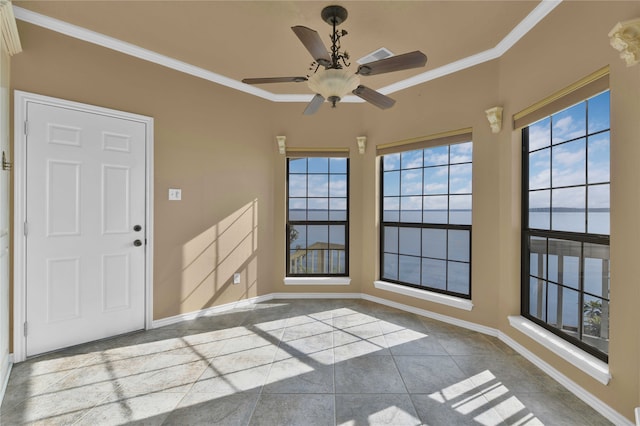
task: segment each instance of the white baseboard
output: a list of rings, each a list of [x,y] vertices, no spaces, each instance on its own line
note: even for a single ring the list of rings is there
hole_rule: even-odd
[[[613,423],[614,424],[620,426],[626,425],[633,426],[632,422],[580,386],[520,344],[503,332],[499,332],[498,338],[558,382],[568,390]]]
[[[464,328],[490,335],[496,337],[499,332],[495,329],[467,321],[429,311],[381,298],[367,294],[362,294],[363,299],[402,310],[408,312],[444,322]]]
[[[2,403],[8,384],[8,383],[12,369],[13,363],[13,354],[9,354],[8,359],[8,365],[6,369],[6,375],[3,381],[2,386],[0,389],[0,404]]]
[[[631,421],[590,393],[500,330],[453,317],[436,313],[419,308],[363,293],[273,293],[244,300],[214,307],[195,312],[182,314],[152,322],[154,328],[177,323],[182,321],[194,319],[203,316],[226,311],[234,308],[276,299],[362,299],[388,306],[411,313],[440,321],[495,337],[499,339],[535,365],[614,424],[620,426],[634,426]]]
[[[270,293],[269,295],[264,295],[216,306],[207,308],[201,310],[177,315],[153,321],[150,328],[157,328],[178,323],[184,321],[192,320],[197,318],[214,314],[230,310],[236,308],[267,301],[273,299],[273,297]]]

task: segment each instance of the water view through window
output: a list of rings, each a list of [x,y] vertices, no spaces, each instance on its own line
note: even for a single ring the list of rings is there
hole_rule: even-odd
[[[287,160],[287,239],[288,243],[287,260],[287,276],[348,275],[348,158],[309,157],[308,158],[291,158]]]
[[[609,294],[610,175],[610,157],[609,92],[607,91],[523,128],[523,209],[526,213],[523,217],[523,314],[603,359],[608,352]]]
[[[381,161],[382,193],[381,279],[392,282],[454,295],[470,298],[470,269],[472,182],[472,142],[465,142],[397,153],[383,156]]]

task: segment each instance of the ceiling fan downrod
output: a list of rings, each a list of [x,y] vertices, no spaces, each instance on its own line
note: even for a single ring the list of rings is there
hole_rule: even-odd
[[[333,30],[330,38],[332,43],[331,48],[331,64],[325,67],[329,69],[342,69],[344,64],[345,68],[351,66],[347,61],[350,55],[346,52],[340,52],[340,38],[348,34],[344,29],[339,32],[338,33],[337,26],[346,21],[348,15],[347,11],[344,7],[337,5],[332,5],[324,8],[321,13],[321,17],[327,24],[331,25]]]

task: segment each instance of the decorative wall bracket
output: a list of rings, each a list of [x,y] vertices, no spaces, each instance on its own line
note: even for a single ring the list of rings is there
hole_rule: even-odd
[[[286,136],[276,136],[279,152],[281,155],[285,155],[286,153]]]
[[[359,152],[359,154],[365,154],[366,144],[367,137],[365,136],[360,136],[356,138]]]
[[[11,170],[13,165],[11,162],[7,161],[5,151],[2,151],[2,170],[9,171]]]
[[[496,106],[485,111],[486,115],[491,127],[492,133],[499,133],[501,129],[502,125],[502,116],[503,108],[499,106]]]
[[[609,33],[610,42],[611,46],[620,52],[620,57],[625,61],[627,66],[632,66],[640,62],[640,18],[636,19],[617,23]]]

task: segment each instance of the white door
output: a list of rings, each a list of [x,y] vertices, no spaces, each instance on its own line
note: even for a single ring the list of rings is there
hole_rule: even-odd
[[[26,356],[33,355],[93,340],[145,328],[145,123],[104,115],[31,102],[27,105],[26,170]]]

